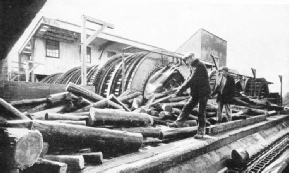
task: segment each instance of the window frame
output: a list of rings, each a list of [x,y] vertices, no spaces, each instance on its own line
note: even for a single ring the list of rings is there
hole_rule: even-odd
[[[53,58],[60,58],[60,41],[56,40],[48,39],[46,39],[46,57]],[[58,44],[58,56],[57,57],[55,56],[48,55],[48,42],[50,41],[59,43]],[[54,44],[53,46],[55,46]]]

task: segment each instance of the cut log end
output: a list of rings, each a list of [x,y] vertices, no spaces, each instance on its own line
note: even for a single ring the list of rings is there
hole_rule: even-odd
[[[10,167],[23,169],[24,168],[32,165],[36,162],[40,155],[43,147],[43,139],[41,134],[39,131],[23,129],[13,128],[6,128],[8,129],[4,129],[4,133],[5,137],[2,135],[0,136],[6,138],[7,150],[4,155],[7,166]]]

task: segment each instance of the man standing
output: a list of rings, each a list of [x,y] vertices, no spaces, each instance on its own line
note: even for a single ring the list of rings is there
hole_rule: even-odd
[[[190,75],[178,90],[175,95],[180,95],[189,88],[191,92],[190,93],[191,97],[183,108],[181,113],[176,121],[172,123],[168,123],[168,126],[173,127],[182,127],[183,124],[187,119],[189,115],[196,105],[199,104],[198,119],[198,130],[196,136],[195,134],[195,138],[201,138],[205,135],[206,115],[206,106],[210,93],[210,88],[208,74],[207,70],[205,66],[200,60],[195,57],[194,53],[188,53],[190,54],[183,56],[183,60],[190,69]]]
[[[241,92],[243,91],[242,83],[243,81],[242,77],[243,79],[242,75],[237,74],[239,75],[237,75],[237,80],[235,84],[236,90],[236,96],[241,96]]]
[[[222,121],[222,110],[224,106],[225,108],[226,115],[227,117],[227,121],[231,121],[232,119],[231,115],[232,113],[230,106],[230,105],[233,101],[233,99],[235,92],[235,82],[233,77],[228,74],[228,68],[226,67],[222,67],[221,72],[221,78],[217,84],[217,85],[212,95],[213,96],[217,94],[218,109],[217,112],[217,119],[218,123],[221,123]]]

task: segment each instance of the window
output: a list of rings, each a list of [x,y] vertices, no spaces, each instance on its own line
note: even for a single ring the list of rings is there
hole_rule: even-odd
[[[115,52],[107,51],[107,58],[111,58],[109,57],[113,56],[117,54]]]
[[[87,54],[87,63],[91,63],[91,48],[89,47],[86,48]]]
[[[46,43],[46,56],[48,57],[59,58],[59,41],[52,40],[48,40],[47,38]]]
[[[87,63],[91,63],[91,48],[90,47],[86,47],[86,53],[87,59]],[[80,58],[80,62],[82,58],[81,57],[81,46],[79,46],[79,51],[80,57],[79,55]]]

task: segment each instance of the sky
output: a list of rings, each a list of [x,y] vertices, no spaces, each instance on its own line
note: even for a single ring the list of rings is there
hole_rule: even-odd
[[[268,80],[275,83],[269,87],[272,92],[280,92],[280,81],[278,75],[283,75],[283,93],[289,92],[289,2],[281,0],[265,0],[261,1],[257,0],[246,1],[228,0],[217,0],[219,1],[205,0],[201,1],[197,0],[48,0],[38,15],[42,15],[53,18],[69,21],[80,25],[82,14],[114,24],[114,30],[108,29],[104,31],[127,38],[160,47],[172,51],[174,51],[193,35],[197,31],[202,28],[222,38],[227,41],[227,66],[240,72],[240,73],[252,76],[251,68],[257,69],[257,77],[264,77]]]

